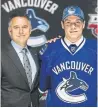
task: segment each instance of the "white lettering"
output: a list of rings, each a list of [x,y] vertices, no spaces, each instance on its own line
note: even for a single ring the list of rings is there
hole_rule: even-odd
[[[53,1],[48,1],[47,4],[46,4],[44,9],[47,11],[49,11],[49,7],[51,6],[52,2]]]
[[[16,8],[20,8],[21,6],[20,0],[14,0],[14,3]]]
[[[54,3],[51,7],[49,11],[50,12],[52,13],[50,14],[54,14],[55,10],[57,10],[58,6],[58,5]]]
[[[62,71],[65,70],[65,64],[63,63],[61,64],[60,62],[60,66]]]
[[[76,62],[76,70],[80,70],[81,62]]]
[[[58,76],[58,73],[55,67],[53,67],[55,68],[51,70],[56,73]]]
[[[9,7],[11,12],[13,9],[15,9],[15,8],[12,2],[10,1],[8,1]]]
[[[29,7],[33,6],[34,2],[33,0],[28,0],[28,6],[31,6]]]
[[[70,69],[70,65],[68,68],[68,64],[70,64],[68,60],[66,63],[65,61],[66,68],[67,70]]]
[[[83,71],[86,65],[87,64],[82,63],[81,70]]]
[[[43,8],[45,5],[47,1],[48,0],[41,0],[41,6],[39,7]]]
[[[35,0],[34,5],[35,7],[39,7],[40,5],[40,0]]]
[[[90,65],[87,64],[84,70],[85,72],[89,72],[88,71]]]
[[[60,63],[60,64],[55,66],[55,67],[52,68],[52,71],[56,73],[57,75],[61,72],[62,72],[66,70],[70,70],[71,72],[71,69],[77,70],[80,71],[78,70],[82,71],[83,71],[89,74],[90,76],[91,74],[94,70],[94,68],[93,68],[88,64],[81,62],[75,61],[77,62],[73,61],[65,61],[67,62]]]
[[[5,11],[8,12],[10,11],[8,7],[7,3],[5,3],[2,5],[2,9],[3,7]]]
[[[75,61],[71,61],[71,69],[75,69]]]
[[[92,71],[93,73],[94,68],[90,67],[89,71],[88,72],[91,76]]]
[[[39,8],[43,9],[42,8],[46,11],[50,12],[51,14],[55,14],[54,13],[58,7],[59,6],[55,3],[52,2],[54,1],[48,0],[13,0],[13,2],[9,0],[7,3],[2,4],[2,8],[7,12],[9,12],[15,9],[22,7],[32,7],[33,8],[34,7]]]
[[[24,2],[24,0],[21,0],[22,7],[27,7],[27,2]]]
[[[61,68],[60,70],[59,66],[56,66],[56,67],[58,71],[59,74],[61,72]]]

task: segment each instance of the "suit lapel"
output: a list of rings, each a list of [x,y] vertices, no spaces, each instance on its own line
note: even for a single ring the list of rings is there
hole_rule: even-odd
[[[8,44],[6,48],[8,50],[6,52],[7,54],[11,59],[13,63],[19,71],[23,77],[29,88],[27,77],[25,71],[21,62],[15,50],[11,44]]]

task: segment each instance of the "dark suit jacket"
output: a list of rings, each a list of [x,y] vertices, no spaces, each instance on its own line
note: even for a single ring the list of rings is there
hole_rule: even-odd
[[[38,106],[39,102],[39,94],[38,90],[39,78],[39,61],[38,56],[35,50],[32,49],[34,48],[28,47],[28,49],[29,49],[36,64],[37,68],[37,73],[36,73],[34,81],[32,85],[32,89],[30,90],[28,82],[25,71],[21,62],[16,52],[12,46],[10,42],[6,47],[2,49],[1,58],[1,106],[4,107],[26,107],[31,106],[31,100],[34,107],[37,106]]]

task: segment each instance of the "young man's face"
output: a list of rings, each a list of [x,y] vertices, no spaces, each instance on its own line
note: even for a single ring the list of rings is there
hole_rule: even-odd
[[[14,42],[15,42],[21,46],[25,46],[30,35],[31,31],[31,26],[29,20],[25,17],[16,17],[12,18],[12,20],[10,22],[10,24],[8,30],[8,31],[12,40],[14,40]]]
[[[72,41],[77,40],[80,38],[81,38],[83,29],[84,29],[85,25],[85,24],[79,17],[75,16],[71,15],[73,16],[68,16],[65,20],[61,22],[62,28],[63,28],[65,32],[65,36],[70,40],[74,40]]]

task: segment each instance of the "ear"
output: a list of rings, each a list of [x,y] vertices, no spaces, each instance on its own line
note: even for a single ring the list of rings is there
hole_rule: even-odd
[[[12,31],[11,27],[8,27],[8,32],[11,37]]]
[[[83,30],[85,27],[85,20],[83,24]]]
[[[30,35],[31,33],[31,27],[30,29]]]
[[[30,23],[30,35],[32,31],[32,27]]]
[[[64,23],[65,22],[61,21],[61,26],[63,30],[64,28]]]

